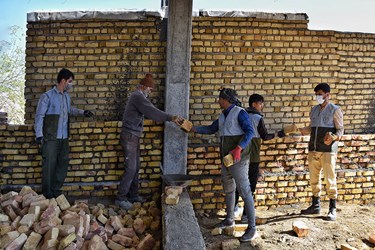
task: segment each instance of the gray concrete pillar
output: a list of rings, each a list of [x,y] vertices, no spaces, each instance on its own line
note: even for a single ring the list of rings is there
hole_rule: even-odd
[[[165,109],[168,113],[180,115],[188,119],[189,111],[190,70],[192,22],[192,4],[193,0],[170,0],[168,6],[167,56],[166,75]],[[171,123],[165,123],[164,140],[164,146],[163,165],[165,174],[185,174],[187,163],[187,148],[188,136],[176,126]]]

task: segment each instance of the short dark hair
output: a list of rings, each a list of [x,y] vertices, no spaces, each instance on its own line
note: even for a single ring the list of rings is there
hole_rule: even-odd
[[[57,77],[57,83],[60,83],[62,79],[68,80],[71,76],[74,80],[74,74],[69,70],[65,68],[64,68],[60,70]]]
[[[258,94],[252,94],[249,98],[249,105],[251,108],[252,104],[252,103],[259,102],[264,102],[264,100],[263,96],[262,96]]]
[[[329,93],[330,91],[330,86],[326,83],[322,83],[318,84],[314,89],[314,92],[316,92],[320,90],[321,90],[325,93]]]

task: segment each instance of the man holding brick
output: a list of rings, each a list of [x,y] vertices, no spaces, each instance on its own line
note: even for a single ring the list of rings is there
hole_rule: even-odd
[[[221,172],[222,181],[225,194],[226,210],[227,218],[220,223],[215,227],[221,228],[234,227],[234,216],[235,196],[236,186],[244,200],[246,212],[248,216],[248,227],[240,241],[250,241],[258,236],[256,229],[255,218],[255,210],[253,197],[251,192],[251,188],[248,176],[249,160],[249,144],[254,135],[254,130],[250,122],[247,112],[242,108],[236,105],[239,101],[237,99],[237,94],[234,89],[224,88],[220,91],[219,98],[219,105],[223,110],[218,119],[208,126],[203,126],[193,127],[191,131],[202,134],[213,134],[219,131],[221,154],[221,158],[230,153],[233,157],[234,163],[231,167],[226,167],[222,163]]]
[[[63,185],[67,173],[69,161],[69,118],[71,115],[76,116],[83,116],[90,117],[94,114],[89,111],[75,108],[71,106],[71,100],[68,91],[72,86],[74,75],[70,70],[63,68],[58,74],[57,79],[57,83],[55,87],[41,95],[36,112],[35,121],[36,142],[40,145],[41,153],[43,158],[42,163],[42,194],[48,199],[57,197],[62,193],[60,189]]]
[[[320,214],[320,197],[319,199],[321,188],[321,171],[323,170],[326,186],[327,193],[330,200],[329,203],[329,211],[327,216],[327,220],[336,220],[336,201],[338,193],[337,189],[335,168],[336,164],[338,145],[338,141],[344,132],[343,119],[343,113],[340,107],[329,102],[330,92],[330,86],[326,83],[320,83],[314,89],[318,105],[312,107],[310,114],[311,125],[300,130],[303,135],[311,134],[310,135],[308,162],[310,173],[310,183],[312,190],[313,198],[311,206],[301,211],[301,214]]]
[[[176,115],[172,115],[160,110],[153,105],[147,97],[153,90],[155,84],[151,74],[147,74],[141,81],[136,90],[131,95],[126,105],[125,110],[123,115],[122,128],[120,139],[124,154],[124,158],[125,172],[121,178],[116,199],[115,204],[126,210],[130,209],[134,202],[143,202],[144,200],[139,195],[139,180],[140,158],[140,138],[143,128],[144,117],[159,122],[172,121],[178,125],[183,122],[183,118]]]

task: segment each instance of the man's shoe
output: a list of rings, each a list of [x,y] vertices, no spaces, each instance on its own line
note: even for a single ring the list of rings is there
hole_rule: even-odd
[[[115,200],[115,204],[121,208],[125,210],[130,210],[133,206],[133,204],[127,200],[121,200],[123,201],[117,200]]]
[[[245,232],[240,239],[241,242],[247,242],[253,240],[259,236],[258,232],[257,232],[256,228],[247,228],[245,231]]]
[[[302,210],[301,209],[301,214],[309,215],[312,214],[320,214],[320,208],[321,210],[320,203],[320,198],[318,197],[313,197],[312,203],[313,204],[306,209]]]
[[[146,198],[145,200],[144,198],[140,196],[137,196],[133,197],[128,197],[128,201],[132,203],[133,203],[137,202],[142,203],[146,202]]]
[[[336,200],[334,199],[330,199],[329,210],[327,217],[327,220],[331,221],[335,221],[337,217],[336,210]]]
[[[236,224],[235,223],[233,219],[226,219],[222,221],[216,225],[215,224],[215,228],[219,228],[223,229],[225,228],[232,227]]]
[[[246,214],[243,214],[240,221],[242,224],[247,224],[248,222],[248,218]]]

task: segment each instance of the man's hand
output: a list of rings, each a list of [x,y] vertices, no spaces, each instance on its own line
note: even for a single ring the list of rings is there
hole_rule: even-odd
[[[241,154],[242,148],[239,146],[236,147],[236,148],[231,151],[230,150],[230,154],[232,154],[234,162],[235,163],[239,162],[241,159]]]
[[[41,145],[43,142],[43,137],[37,137],[35,140],[38,145]]]
[[[184,122],[184,118],[180,117],[182,116],[177,115],[173,115],[172,117],[172,121],[177,125],[179,126]]]
[[[324,143],[327,145],[331,145],[333,141],[337,139],[337,136],[331,133],[332,132],[327,132],[325,135],[324,139]]]
[[[280,138],[282,138],[286,136],[286,133],[285,135],[284,130],[281,130],[277,132],[277,136]]]
[[[84,111],[84,116],[87,117],[92,117],[94,115],[91,111],[87,110]]]

